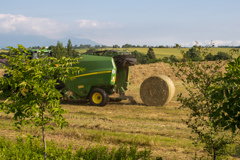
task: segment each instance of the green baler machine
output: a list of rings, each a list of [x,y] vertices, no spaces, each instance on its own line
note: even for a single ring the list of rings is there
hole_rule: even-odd
[[[128,98],[125,94],[125,92],[129,83],[128,80],[129,70],[129,66],[136,64],[136,57],[132,56],[130,52],[122,51],[117,51],[108,50],[102,51],[95,52],[90,55],[85,54],[81,56],[83,58],[75,65],[80,67],[85,68],[85,72],[74,76],[72,80],[68,80],[66,83],[66,87],[70,90],[76,94],[81,98],[85,99],[89,99],[89,100],[92,105],[103,106],[109,101],[109,95],[117,94],[120,95],[114,99],[120,101],[120,100]]]

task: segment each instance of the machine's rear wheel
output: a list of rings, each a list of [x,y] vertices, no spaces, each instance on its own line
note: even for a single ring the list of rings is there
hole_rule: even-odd
[[[105,106],[109,99],[109,97],[105,90],[98,88],[96,88],[92,90],[89,95],[89,100],[91,105],[100,106]]]

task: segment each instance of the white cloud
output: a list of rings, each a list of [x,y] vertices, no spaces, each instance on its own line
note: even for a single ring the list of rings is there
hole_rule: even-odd
[[[191,47],[197,44],[197,45],[204,46],[209,46],[213,45],[217,47],[218,46],[240,46],[240,40],[232,41],[216,40],[206,40],[204,41],[192,41],[192,43],[187,43],[189,42],[183,43],[181,43],[181,46],[186,47]]]
[[[205,45],[210,45],[211,43],[216,46],[239,46],[240,45],[240,41],[239,40],[235,41],[231,41],[227,40],[226,41],[222,40],[206,40],[205,43]]]
[[[121,27],[122,25],[110,22],[101,22],[94,20],[87,20],[83,19],[81,20],[77,20],[76,23],[78,28],[81,29],[102,29],[117,28]]]
[[[195,45],[202,46],[209,46],[213,45],[217,47],[218,46],[240,46],[240,40],[232,41],[216,40],[207,40],[203,41],[192,41],[191,43],[185,42],[179,44],[183,47],[191,47]]]
[[[73,22],[73,24],[61,23],[57,21],[48,18],[28,17],[21,15],[4,14],[0,14],[0,33],[11,33],[29,35],[39,35],[54,39],[62,38],[66,36],[83,36],[86,38],[90,38],[95,36],[99,34],[99,29],[112,29],[121,27],[121,25],[119,24],[114,23],[110,22],[102,22],[94,20],[86,20],[84,19]]]
[[[119,44],[124,44],[128,43],[136,45],[169,45],[173,45],[177,43],[184,47],[191,47],[197,44],[191,36],[181,35],[177,33],[172,34],[164,30],[168,28],[162,29],[157,28],[153,29],[148,29],[144,27],[137,27],[128,23],[126,26],[117,23],[109,22],[103,22],[95,20],[90,20],[82,19],[74,21],[71,23],[62,23],[53,19],[37,17],[29,17],[22,15],[0,14],[0,34],[12,34],[39,35],[54,39],[62,38],[67,37],[74,37],[85,38],[93,40],[100,43],[108,45]],[[213,40],[212,43],[216,46],[226,45],[233,46],[240,46],[240,40],[228,38],[226,41],[224,35],[223,38],[219,40]],[[198,44],[203,46],[212,44],[209,38],[205,38],[209,40],[204,40],[205,36],[202,36]]]
[[[68,30],[69,26],[66,24],[62,24],[56,21],[46,18],[42,18],[28,17],[21,15],[1,14],[0,15],[0,33],[10,33],[15,32],[21,34],[29,34],[40,35],[45,36],[51,38],[55,38],[62,35],[61,34],[65,31]]]
[[[193,46],[192,43],[187,43],[189,42],[185,43],[181,43],[180,45],[183,47],[189,47]]]

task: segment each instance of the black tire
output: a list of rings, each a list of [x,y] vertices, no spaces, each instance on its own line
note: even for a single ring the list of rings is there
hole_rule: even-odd
[[[105,106],[109,100],[109,96],[106,92],[105,90],[98,88],[96,88],[92,90],[89,95],[89,100],[91,105],[98,106]]]

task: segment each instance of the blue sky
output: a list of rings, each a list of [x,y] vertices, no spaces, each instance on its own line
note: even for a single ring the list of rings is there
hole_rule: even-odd
[[[15,35],[13,34],[24,35],[37,35],[44,36],[49,38],[56,39],[67,37],[74,37],[90,39],[101,44],[110,45],[118,44],[120,46],[127,43],[134,45],[173,45],[177,43],[183,46],[193,46],[196,40],[203,45],[209,44],[212,40],[215,45],[240,45],[240,0],[202,0],[200,1],[188,0],[112,0],[43,0],[39,1],[35,0],[7,0],[0,3],[0,37],[4,34]]]

